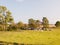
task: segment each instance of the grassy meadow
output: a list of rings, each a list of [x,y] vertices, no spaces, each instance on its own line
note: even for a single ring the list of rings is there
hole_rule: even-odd
[[[43,32],[39,30],[25,30],[14,32],[16,31],[9,31],[3,32],[5,31],[0,31],[0,41],[13,42],[25,44],[29,44],[42,45],[60,45],[60,29],[52,29],[52,31],[43,31]]]

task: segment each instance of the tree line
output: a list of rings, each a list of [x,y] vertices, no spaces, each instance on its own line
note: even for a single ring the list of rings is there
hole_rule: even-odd
[[[28,24],[26,24],[20,21],[21,22],[15,23],[10,11],[4,6],[0,6],[0,31],[8,31],[15,30],[13,31],[18,30],[41,30],[39,29],[45,30],[49,29],[49,19],[48,21],[47,17],[43,17],[42,22],[40,20],[36,20],[32,18],[28,19]],[[56,27],[60,27],[60,21],[57,21],[55,25]]]

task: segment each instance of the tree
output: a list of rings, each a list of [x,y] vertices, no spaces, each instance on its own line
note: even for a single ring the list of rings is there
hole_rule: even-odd
[[[14,22],[13,24],[10,24],[7,29],[7,31],[17,31],[17,26]]]
[[[12,18],[11,13],[12,12],[8,11],[6,13],[5,19],[5,23],[9,24],[10,23],[14,23],[13,16]]]
[[[41,24],[40,20],[35,20],[35,25],[37,29],[40,29],[40,24]]]
[[[23,29],[24,25],[23,22],[18,22],[17,25],[18,30],[19,29]]]
[[[28,24],[24,24],[23,28],[24,30],[28,30]]]
[[[0,13],[0,24],[3,24],[3,17]]]
[[[5,6],[0,6],[0,23],[4,24],[3,25],[3,29],[6,30],[8,25],[12,23],[13,21],[14,23],[13,18],[11,15],[11,12],[9,11],[8,10]]]
[[[49,26],[49,22],[47,18],[45,17],[44,16],[42,20],[43,27],[44,31],[45,29],[46,31]]]
[[[60,27],[60,21],[57,21],[55,25],[56,27]]]
[[[30,20],[29,18],[29,28],[33,29],[31,30],[35,29],[40,28],[40,21],[39,20],[35,20],[31,18]]]
[[[31,19],[28,20],[28,24],[30,29],[33,30],[34,30],[35,26],[35,20],[31,18]]]

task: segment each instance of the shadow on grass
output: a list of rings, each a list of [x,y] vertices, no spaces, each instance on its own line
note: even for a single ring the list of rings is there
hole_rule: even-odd
[[[0,45],[46,45],[44,44],[21,44],[17,43],[13,42],[15,43],[9,42],[0,41]]]

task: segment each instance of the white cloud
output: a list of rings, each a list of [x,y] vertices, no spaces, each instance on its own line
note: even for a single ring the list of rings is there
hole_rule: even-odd
[[[23,2],[25,0],[15,0],[18,2]]]

